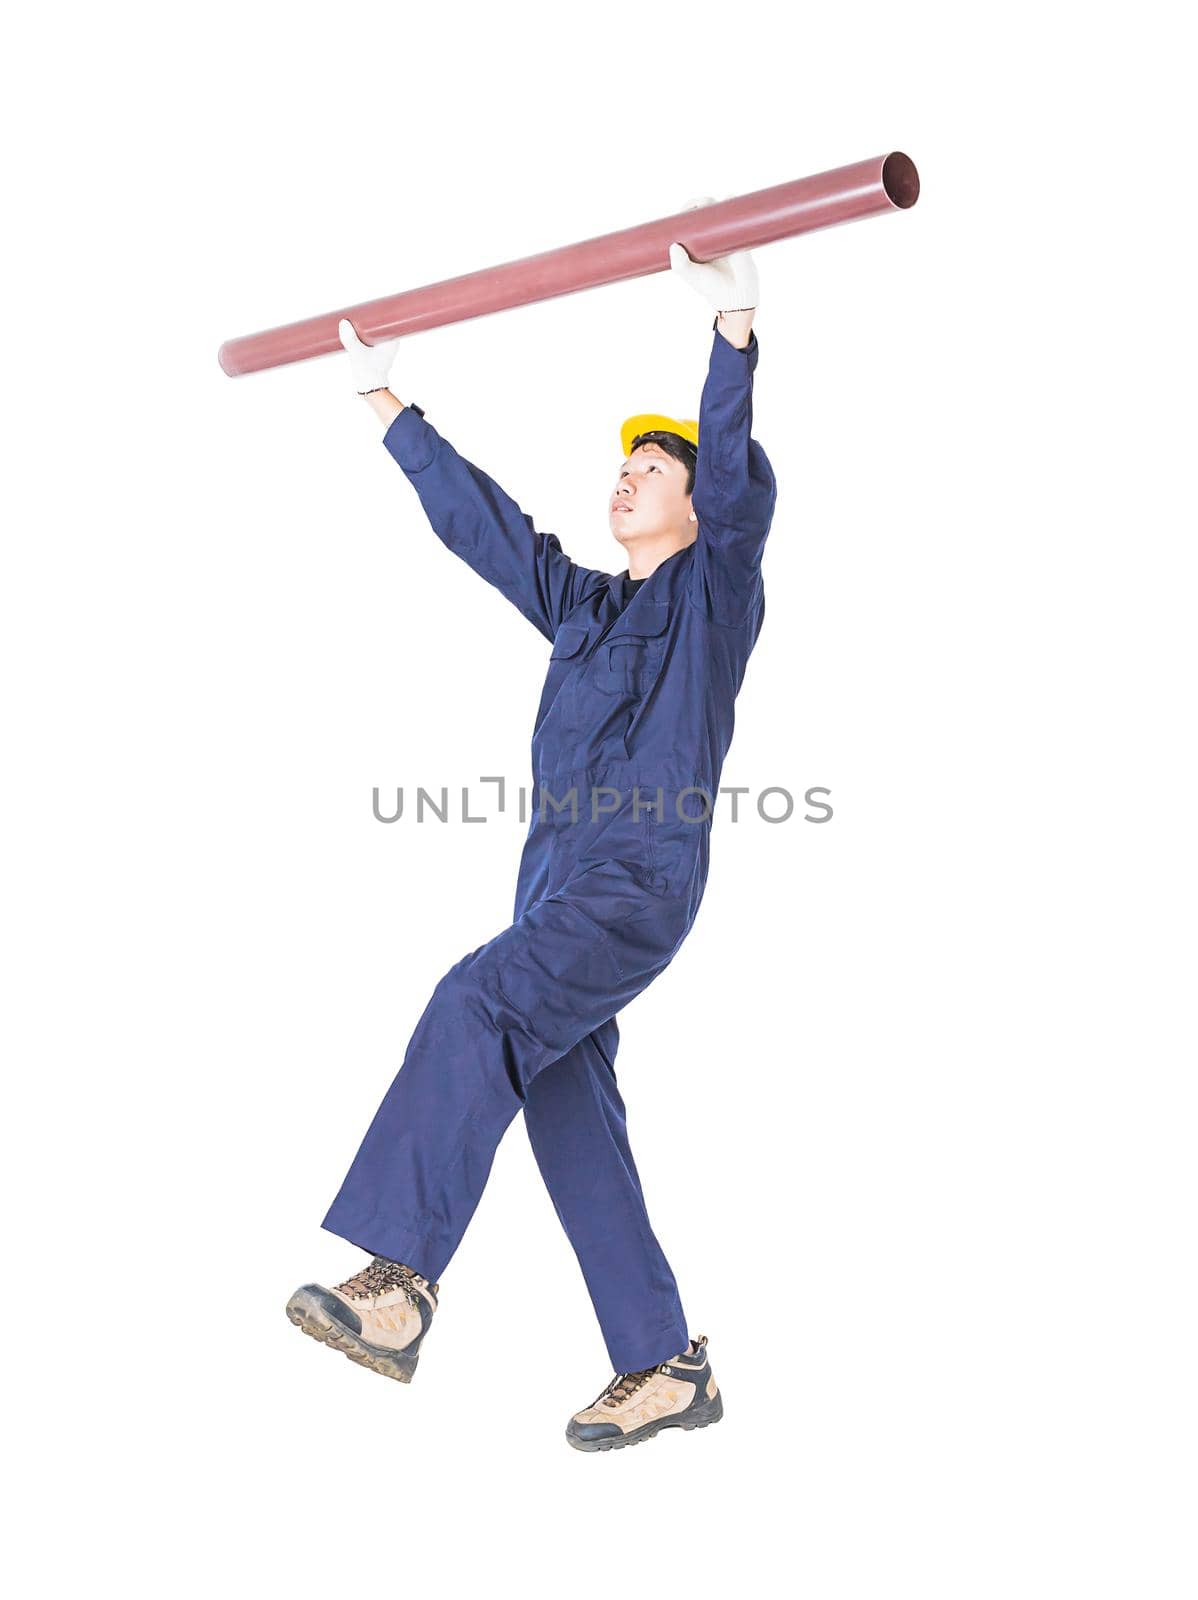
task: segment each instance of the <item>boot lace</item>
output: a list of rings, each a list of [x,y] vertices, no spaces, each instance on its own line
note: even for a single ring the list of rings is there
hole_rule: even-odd
[[[354,1299],[364,1299],[402,1289],[408,1302],[415,1307],[419,1301],[417,1286],[426,1280],[406,1265],[376,1255],[369,1264],[344,1282],[335,1286],[338,1291]]]
[[[592,1406],[603,1404],[615,1409],[635,1393],[656,1373],[667,1363],[663,1363],[635,1372],[615,1375],[598,1397],[592,1402]]]

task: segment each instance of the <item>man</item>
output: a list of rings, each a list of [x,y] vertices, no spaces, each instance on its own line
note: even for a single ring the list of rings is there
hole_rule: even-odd
[[[670,266],[717,311],[699,421],[630,417],[622,430],[624,458],[609,504],[609,528],[627,553],[628,570],[618,576],[577,566],[488,476],[456,453],[414,406],[401,403],[385,385],[399,340],[366,347],[347,321],[340,326],[357,387],[386,426],[383,443],[413,484],[437,536],[516,606],[553,644],[533,737],[534,799],[511,927],[461,959],[440,981],[322,1226],[372,1253],[371,1263],[332,1290],[310,1283],[291,1296],[287,1315],[304,1331],[379,1373],[409,1382],[438,1302],[439,1280],[478,1204],[502,1133],[521,1108],[536,1160],[584,1275],[616,1374],[596,1400],[569,1419],[567,1439],[585,1451],[623,1447],[671,1426],[701,1427],[723,1415],[703,1336],[690,1339],[673,1273],[650,1226],[614,1074],[618,1011],[668,965],[694,922],[707,877],[711,810],[733,729],[733,704],[763,620],[762,556],[777,489],[768,459],[751,435],[757,272],[748,251],[702,265],[674,244]]]

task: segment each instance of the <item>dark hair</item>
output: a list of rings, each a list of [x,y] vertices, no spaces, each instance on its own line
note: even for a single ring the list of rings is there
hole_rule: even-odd
[[[636,450],[641,443],[652,442],[658,444],[663,451],[687,467],[687,474],[686,494],[691,494],[694,488],[697,453],[695,445],[681,435],[666,430],[652,430],[637,435],[633,438],[630,454]]]

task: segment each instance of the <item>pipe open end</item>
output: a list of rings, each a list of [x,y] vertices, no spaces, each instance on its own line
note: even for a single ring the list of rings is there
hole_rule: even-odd
[[[912,160],[903,152],[892,152],[884,161],[882,169],[882,182],[884,190],[891,203],[898,208],[907,209],[916,203],[920,190],[920,182],[918,172]]]

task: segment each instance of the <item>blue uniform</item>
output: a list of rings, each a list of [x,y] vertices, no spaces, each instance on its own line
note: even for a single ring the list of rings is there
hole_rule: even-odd
[[[438,984],[323,1225],[333,1233],[439,1280],[478,1204],[502,1133],[521,1108],[536,1160],[581,1266],[615,1371],[641,1370],[685,1349],[689,1335],[674,1277],[649,1223],[614,1073],[618,1011],[668,965],[694,922],[707,877],[712,804],[733,731],[734,702],[763,620],[762,552],[773,514],[776,484],[767,456],[751,435],[756,336],[739,351],[716,331],[701,402],[695,484],[696,540],[663,561],[624,604],[622,577],[578,566],[484,472],[461,457],[417,411],[403,408],[383,436],[442,541],[512,602],[553,645],[532,739],[533,799],[511,926],[458,961]]]

